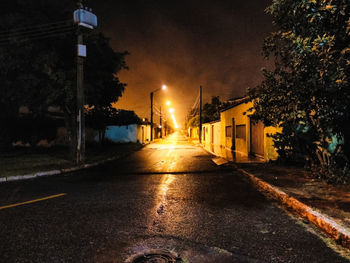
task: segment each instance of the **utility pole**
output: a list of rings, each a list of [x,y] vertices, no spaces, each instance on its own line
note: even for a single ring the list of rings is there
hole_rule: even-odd
[[[200,105],[199,120],[199,141],[201,144],[202,140],[202,86],[200,86]]]
[[[167,86],[165,85],[161,85],[163,86],[154,90],[150,93],[151,105],[151,141],[153,141],[153,99],[154,93],[160,90],[160,89],[165,90],[167,89]]]
[[[74,11],[73,16],[74,23],[77,25],[77,116],[76,145],[76,163],[79,164],[83,163],[85,158],[85,124],[84,107],[85,103],[84,88],[83,82],[84,84],[84,59],[86,56],[86,47],[83,43],[83,28],[92,29],[97,28],[97,19],[96,15],[92,13],[92,10],[84,6],[84,1],[78,1],[78,9]]]
[[[150,140],[153,141],[153,92],[150,93],[151,105],[151,136]]]
[[[160,138],[162,138],[162,118],[161,105],[160,108]]]
[[[168,120],[164,119],[164,136],[167,136],[167,121]]]
[[[83,36],[82,32],[78,27],[78,34],[77,41],[78,45],[77,62],[77,144],[76,163],[79,164],[83,163],[85,159],[85,120],[84,107],[85,103],[84,88],[83,82],[84,76],[84,55],[80,49],[84,47],[83,42]],[[86,49],[85,54],[86,56]]]

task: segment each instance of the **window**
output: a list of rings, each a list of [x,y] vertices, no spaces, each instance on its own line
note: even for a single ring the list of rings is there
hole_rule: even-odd
[[[232,126],[227,126],[226,125],[225,130],[226,137],[232,137]]]
[[[205,127],[203,127],[202,131],[203,129],[203,140],[205,140]]]
[[[236,138],[237,138],[241,139],[246,140],[246,125],[236,125]]]

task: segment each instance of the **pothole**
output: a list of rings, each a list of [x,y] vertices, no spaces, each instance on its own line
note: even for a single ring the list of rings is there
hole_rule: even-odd
[[[170,251],[164,250],[151,250],[135,256],[129,261],[127,262],[136,263],[182,263],[183,261],[175,255],[173,255]]]

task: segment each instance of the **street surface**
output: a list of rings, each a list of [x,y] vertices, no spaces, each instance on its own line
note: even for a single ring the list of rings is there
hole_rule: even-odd
[[[181,257],[183,261],[193,263],[220,262],[349,262],[328,247],[322,239],[311,231],[309,226],[296,219],[268,200],[246,181],[239,172],[228,166],[218,166],[212,161],[213,157],[200,148],[190,143],[178,132],[164,140],[147,146],[140,151],[124,159],[78,173],[27,181],[0,184],[0,257],[0,262],[106,262],[121,263],[131,259],[136,255],[154,249],[166,249]]]

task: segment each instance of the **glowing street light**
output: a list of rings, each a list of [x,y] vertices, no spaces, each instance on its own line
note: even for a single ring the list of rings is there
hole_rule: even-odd
[[[162,85],[162,90],[166,90],[167,88],[167,86],[166,85]]]
[[[168,99],[168,101],[166,101],[166,105],[169,106],[171,105],[171,103]]]
[[[174,113],[175,109],[174,111],[174,108],[170,108],[169,111],[171,114]]]

